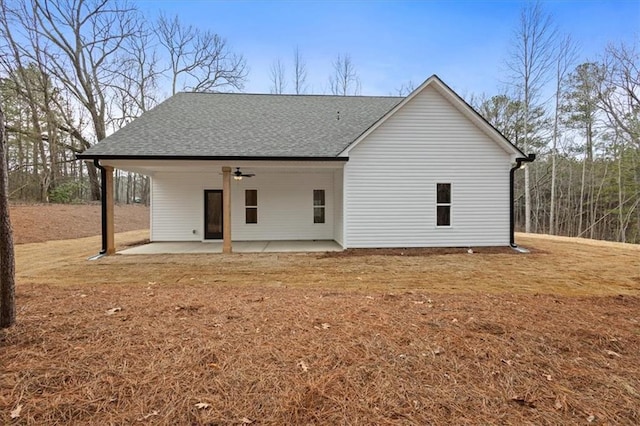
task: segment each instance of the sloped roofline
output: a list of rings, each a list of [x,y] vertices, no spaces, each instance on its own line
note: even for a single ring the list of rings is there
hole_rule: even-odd
[[[428,87],[432,86],[442,95],[452,103],[452,105],[473,122],[507,152],[518,158],[527,158],[527,155],[511,142],[469,104],[435,74],[433,74],[405,98],[366,130],[337,156],[348,156],[350,151],[416,96]]]

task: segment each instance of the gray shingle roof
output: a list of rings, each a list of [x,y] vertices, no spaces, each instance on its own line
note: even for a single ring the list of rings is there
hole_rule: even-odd
[[[178,93],[83,153],[83,158],[153,156],[188,157],[334,157],[402,100],[402,97],[374,97],[352,96],[235,94],[203,93]]]

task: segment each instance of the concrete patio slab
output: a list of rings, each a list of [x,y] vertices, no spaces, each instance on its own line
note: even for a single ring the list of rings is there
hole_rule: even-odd
[[[342,247],[334,241],[330,240],[300,241],[286,240],[288,241],[249,241],[233,242],[233,251],[237,253],[251,253],[292,252],[328,252],[343,251]],[[146,254],[175,254],[222,253],[222,242],[154,242],[126,249],[117,253],[125,255]]]

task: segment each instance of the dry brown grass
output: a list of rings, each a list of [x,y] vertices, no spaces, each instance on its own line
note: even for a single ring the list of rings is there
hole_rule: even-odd
[[[19,323],[0,335],[0,423],[11,424],[10,411],[22,405],[18,423],[35,424],[384,424],[640,424],[640,257],[636,246],[600,246],[574,241],[518,236],[518,243],[537,249],[530,255],[506,253],[328,256],[313,254],[115,256],[88,263],[85,258],[98,250],[99,237],[17,246]],[[147,234],[135,232],[117,236],[120,244],[143,240]],[[108,309],[123,309],[108,316]]]

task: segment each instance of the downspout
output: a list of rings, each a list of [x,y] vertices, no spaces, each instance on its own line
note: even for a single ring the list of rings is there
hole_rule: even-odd
[[[536,154],[528,154],[528,157],[521,157],[516,159],[516,165],[510,169],[510,246],[513,248],[519,247],[515,243],[515,231],[514,198],[514,179],[515,171],[522,167],[522,163],[527,163],[532,162],[536,159]]]
[[[106,219],[107,215],[107,209],[106,196],[105,196],[107,189],[106,180],[106,170],[100,164],[98,159],[94,159],[94,163],[95,167],[101,171],[101,216],[102,238],[102,248],[98,255],[94,258],[98,258],[106,255],[107,249],[107,223]]]

